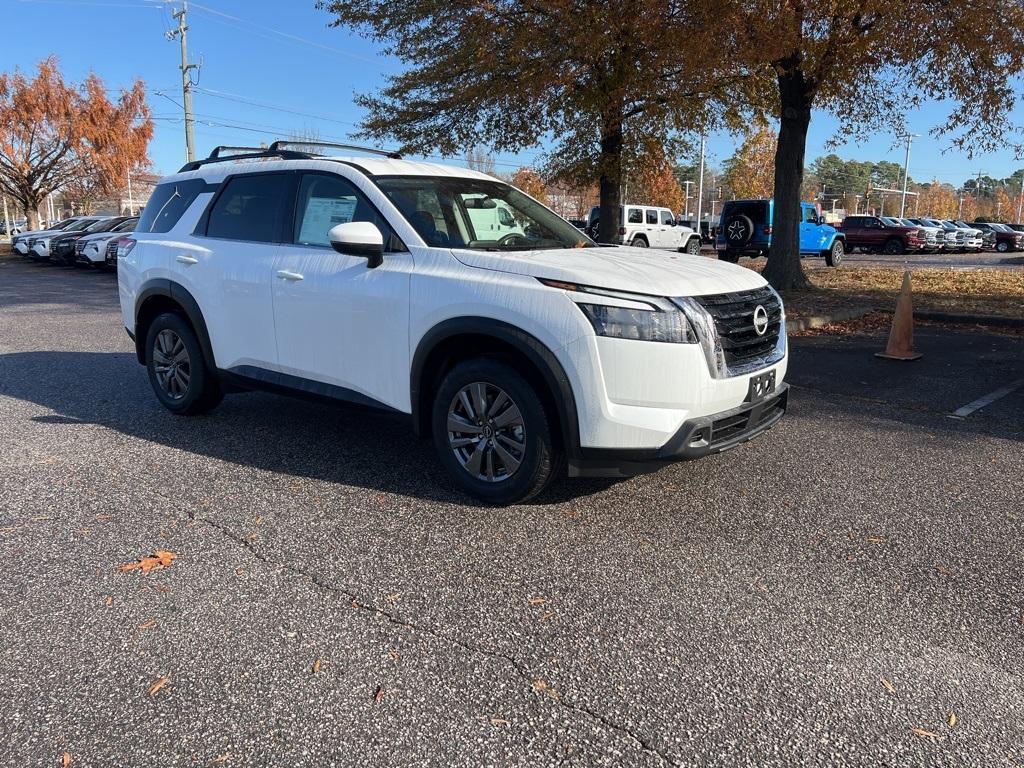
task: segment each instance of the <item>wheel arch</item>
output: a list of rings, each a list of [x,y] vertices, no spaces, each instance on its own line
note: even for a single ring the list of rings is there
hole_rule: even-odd
[[[141,364],[145,364],[145,346],[149,325],[162,312],[177,312],[186,318],[196,333],[207,367],[212,371],[216,370],[215,360],[205,320],[197,302],[190,292],[178,283],[168,279],[155,279],[143,284],[136,299],[134,335],[137,359]]]
[[[423,335],[413,356],[410,374],[410,397],[414,430],[419,437],[430,433],[431,399],[445,372],[458,362],[475,357],[493,357],[517,363],[517,368],[539,391],[549,416],[558,427],[557,434],[564,449],[571,457],[578,453],[579,427],[575,399],[568,377],[554,354],[537,338],[517,327],[499,320],[475,317],[459,317],[443,321]]]

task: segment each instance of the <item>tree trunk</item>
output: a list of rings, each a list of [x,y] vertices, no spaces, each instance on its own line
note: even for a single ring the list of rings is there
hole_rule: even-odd
[[[614,243],[617,237],[620,224],[620,218],[623,136],[621,109],[613,108],[602,114],[602,131],[600,143],[599,172],[599,194],[600,216],[597,240],[602,243]]]
[[[775,156],[774,211],[771,250],[762,276],[777,290],[808,287],[809,283],[802,267],[799,248],[801,211],[800,207],[807,132],[810,120],[813,94],[798,64],[794,62],[778,75],[780,101],[780,128]]]
[[[34,230],[38,229],[40,220],[38,212],[39,206],[43,200],[39,199],[33,199],[26,197],[22,197],[19,201],[24,210],[27,221],[26,225],[28,230]]]

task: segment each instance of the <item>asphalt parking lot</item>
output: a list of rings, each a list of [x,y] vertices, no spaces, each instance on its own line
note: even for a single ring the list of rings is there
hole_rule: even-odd
[[[233,395],[207,418],[177,419],[157,405],[120,323],[114,276],[0,260],[0,766],[58,766],[65,751],[76,766],[659,765],[1024,766],[1024,549],[1024,387],[958,419],[952,412],[1024,377],[1024,338],[919,328],[920,362],[892,363],[873,358],[884,338],[793,338],[791,413],[768,435],[733,452],[620,483],[565,482],[534,504],[503,509],[481,507],[451,490],[427,443],[414,441],[402,419],[256,394]],[[117,569],[161,548],[177,555],[170,567],[145,573]]]

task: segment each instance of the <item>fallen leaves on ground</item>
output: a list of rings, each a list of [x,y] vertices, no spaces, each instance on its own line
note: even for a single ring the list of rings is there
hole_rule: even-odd
[[[934,741],[940,736],[937,733],[924,729],[917,727],[912,727],[911,730],[916,736],[923,738],[928,738]]]
[[[150,697],[154,697],[159,691],[169,684],[170,680],[168,677],[164,676],[159,678],[150,685],[148,689],[148,693]]]
[[[213,764],[222,764],[227,762],[232,756],[232,752],[226,752],[214,758],[211,762]]]
[[[138,629],[143,631],[155,627],[159,622],[155,619],[150,619],[139,625]]]
[[[882,685],[892,694],[896,694],[896,689],[891,681],[883,677],[881,680]]]
[[[111,596],[107,596],[104,601],[105,605],[107,606],[111,606],[113,602],[113,597]]]
[[[378,686],[374,694],[373,699],[375,703],[380,703],[385,695],[385,691],[383,686]]]
[[[319,673],[321,668],[321,659],[316,659],[312,666],[312,670],[313,674]]]
[[[510,725],[510,721],[506,719],[498,717],[491,717],[490,720],[491,724],[495,726],[505,726]]]
[[[951,711],[948,716],[947,723],[950,728],[954,728],[958,721],[957,715]]]
[[[388,649],[388,654],[392,659],[397,661],[401,658],[401,654],[397,650],[393,649]]]
[[[169,567],[178,556],[174,553],[163,550],[156,550],[154,555],[143,557],[138,561],[121,565],[117,570],[123,573],[135,570],[141,570],[145,575],[152,570]]]
[[[536,597],[528,599],[529,605],[541,605],[545,603],[546,599],[542,597]]]
[[[560,694],[543,679],[535,679],[532,684],[534,691],[545,694],[554,699],[560,699]]]
[[[62,758],[62,764],[63,768],[69,768],[72,763],[72,757],[70,753],[64,751]]]

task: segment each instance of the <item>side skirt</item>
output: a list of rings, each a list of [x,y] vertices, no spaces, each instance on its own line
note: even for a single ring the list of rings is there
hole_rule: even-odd
[[[354,404],[363,407],[394,414],[410,415],[360,393],[346,388],[254,366],[238,366],[230,369],[218,369],[218,375],[221,381],[236,391],[261,390],[318,402]]]

